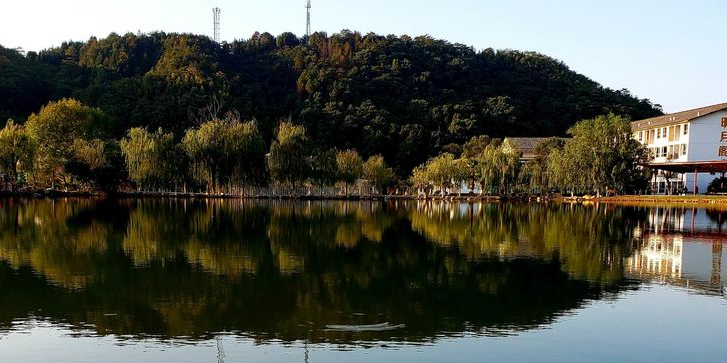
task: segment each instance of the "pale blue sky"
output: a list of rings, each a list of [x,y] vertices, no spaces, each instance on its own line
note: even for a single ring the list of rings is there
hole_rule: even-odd
[[[345,29],[384,34],[429,35],[481,49],[488,48],[538,51],[563,61],[573,69],[606,86],[617,89],[628,88],[634,94],[662,105],[668,113],[727,101],[727,1],[711,0],[618,0],[598,1],[553,0],[547,1],[523,0],[506,1],[476,0],[372,0],[355,2],[346,0],[313,0],[312,21],[314,31],[336,32]],[[60,44],[63,40],[86,40],[91,36],[105,37],[111,30],[118,33],[160,30],[172,32],[212,33],[212,6],[221,7],[221,37],[228,41],[247,38],[255,31],[267,31],[274,34],[289,31],[302,35],[305,30],[305,0],[89,0],[62,1],[3,0],[0,4],[0,44],[7,47],[22,47],[27,50],[38,50]]]

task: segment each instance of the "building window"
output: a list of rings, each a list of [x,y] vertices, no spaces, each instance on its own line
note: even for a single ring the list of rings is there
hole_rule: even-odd
[[[638,134],[638,140],[639,142],[643,142],[643,131],[640,131]]]
[[[689,124],[685,124],[683,130],[683,134],[686,135],[688,134],[688,130]]]
[[[667,155],[667,151],[668,151],[666,146],[664,146],[661,148],[662,152],[662,157],[666,157]]]
[[[687,146],[686,144],[682,144],[681,147],[681,155],[686,155],[687,153]]]
[[[661,128],[660,128],[658,129],[657,130],[657,134],[656,138],[658,139],[661,138]]]

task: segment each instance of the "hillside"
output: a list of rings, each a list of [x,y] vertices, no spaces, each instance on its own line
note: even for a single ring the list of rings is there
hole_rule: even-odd
[[[318,147],[356,148],[364,156],[381,154],[403,175],[450,143],[461,144],[475,135],[486,134],[494,137],[562,135],[576,121],[611,112],[636,118],[660,115],[661,111],[646,99],[637,99],[624,90],[611,90],[571,70],[561,62],[538,53],[488,49],[478,52],[470,47],[428,37],[384,36],[344,31],[332,36],[317,32],[308,39],[301,39],[289,33],[275,37],[267,33],[253,35],[250,39],[220,45],[201,35],[155,33],[140,35],[111,35],[103,39],[92,38],[85,42],[67,42],[56,48],[26,54],[0,47],[0,121],[12,118],[21,123],[48,101],[71,97],[102,110],[113,119],[113,137],[120,138],[133,126],[164,127],[180,138],[185,129],[196,124],[200,111],[214,99],[221,105],[220,113],[235,109],[245,119],[256,119],[265,139],[269,140],[279,119],[288,119],[305,126],[310,137]]]

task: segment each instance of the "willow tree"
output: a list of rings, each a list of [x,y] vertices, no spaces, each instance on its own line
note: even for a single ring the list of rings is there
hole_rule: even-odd
[[[152,134],[143,128],[132,128],[124,139],[119,143],[125,159],[128,172],[130,179],[136,183],[138,188],[144,190],[155,188],[171,187],[175,180],[178,180],[187,172],[178,168],[180,155],[172,133],[166,133],[160,128]]]
[[[469,169],[469,180],[468,187],[473,191],[480,178],[480,168],[478,167],[480,163],[482,154],[489,145],[497,146],[501,143],[499,139],[493,139],[486,135],[481,135],[473,137],[462,146],[462,158],[465,159],[466,164]]]
[[[459,187],[463,182],[467,180],[469,173],[469,169],[465,159],[456,159],[451,153],[444,153],[426,162],[424,169],[424,175],[431,185],[440,188],[441,195],[444,196],[448,190],[453,187]]]
[[[303,126],[296,125],[286,122],[281,122],[278,128],[275,140],[271,144],[268,162],[270,173],[274,180],[282,184],[290,185],[294,189],[307,178],[309,172],[309,168],[307,160],[307,153],[309,141]]]
[[[428,192],[431,187],[431,181],[426,168],[424,165],[422,165],[414,168],[410,177],[409,182],[413,187],[419,191],[423,191],[424,194],[428,194]]]
[[[535,158],[527,162],[524,166],[524,170],[528,175],[528,181],[531,189],[536,189],[541,191],[547,189],[550,183],[550,176],[548,172],[547,160],[550,154],[555,150],[561,150],[566,142],[562,138],[552,137],[539,142],[534,149]]]
[[[361,176],[363,172],[363,161],[359,154],[354,150],[347,150],[338,152],[336,158],[338,169],[339,180],[344,182],[345,190],[345,195],[348,195],[348,185],[351,183],[355,183]]]
[[[512,185],[517,183],[520,167],[519,155],[511,149],[502,146],[488,145],[479,156],[478,164],[480,182],[483,191],[489,186],[498,188],[501,193],[505,192],[508,186]]]
[[[323,151],[318,151],[314,153],[311,159],[311,169],[310,180],[321,189],[321,195],[323,191],[323,187],[335,184],[338,176],[338,166],[336,158],[337,154],[335,148]]]
[[[0,132],[0,169],[7,179],[13,192],[17,190],[19,179],[21,172],[32,172],[34,153],[35,155],[35,144],[23,127],[14,123],[13,120],[8,120],[4,128]]]
[[[229,123],[230,127],[228,131],[229,135],[227,146],[228,160],[233,166],[233,174],[230,180],[239,186],[240,184],[243,194],[246,186],[253,185],[260,185],[266,180],[267,170],[265,157],[266,151],[266,145],[260,133],[255,120],[245,122],[233,122]]]
[[[213,193],[219,193],[222,187],[229,186],[233,183],[245,183],[256,179],[263,174],[264,166],[264,144],[258,132],[254,120],[243,123],[237,119],[229,117],[225,119],[215,119],[204,123],[197,128],[188,129],[182,141],[182,145],[190,160],[192,176],[201,182],[205,183],[209,191]]]
[[[587,188],[588,182],[588,178],[585,170],[586,166],[578,163],[576,159],[570,155],[566,154],[565,150],[559,149],[555,149],[549,155],[546,162],[547,168],[547,172],[550,177],[548,181],[550,187],[554,188],[562,192],[568,192],[572,195]]]
[[[387,166],[382,155],[376,155],[370,157],[363,165],[363,177],[371,182],[378,191],[381,194],[384,187],[391,183],[394,175],[392,169]]]
[[[562,152],[550,154],[548,162],[548,172],[562,187],[573,191],[594,192],[598,195],[610,188],[614,188],[622,192],[632,192],[643,188],[648,180],[647,172],[638,166],[648,160],[648,153],[642,145],[631,137],[631,126],[628,118],[611,114],[579,122],[567,131],[573,137],[566,143]]]

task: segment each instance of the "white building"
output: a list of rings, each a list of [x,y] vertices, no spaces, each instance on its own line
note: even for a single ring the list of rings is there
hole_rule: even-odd
[[[659,194],[684,192],[693,193],[696,185],[698,193],[706,193],[708,184],[715,178],[723,175],[727,168],[727,103],[724,103],[666,115],[632,122],[633,137],[644,144],[650,150],[653,160],[648,166],[659,171],[652,182],[652,190]]]

